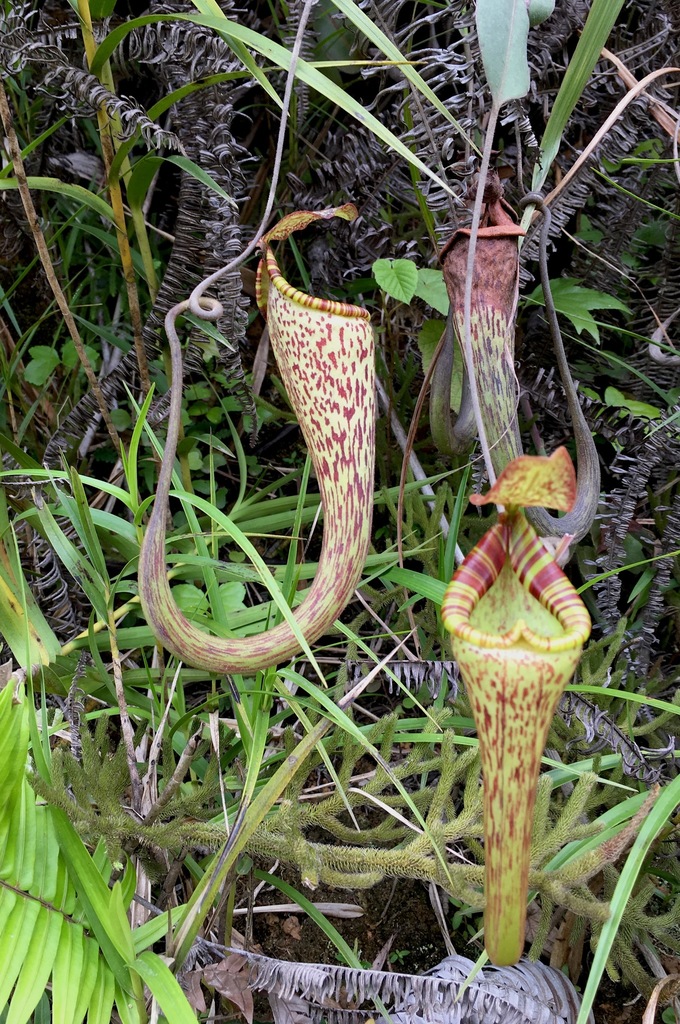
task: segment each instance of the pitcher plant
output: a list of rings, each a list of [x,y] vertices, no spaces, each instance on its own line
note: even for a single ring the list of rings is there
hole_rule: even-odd
[[[316,577],[294,615],[299,630],[309,644],[327,632],[348,602],[359,581],[369,547],[373,499],[375,392],[374,338],[368,311],[358,306],[317,298],[296,289],[282,277],[270,244],[315,221],[336,216],[352,221],[357,215],[356,207],[351,204],[318,212],[297,212],[283,218],[261,241],[262,256],[257,274],[257,301],[267,320],[271,343],[285,388],[299,423],[317,477],[324,517],[323,540]],[[139,593],[144,613],[154,633],[165,648],[190,664],[217,673],[251,673],[277,664],[300,651],[300,643],[288,621],[258,635],[228,639],[212,637],[184,616],[173,598],[166,571],[165,520],[178,432],[170,427],[154,506],[139,556]],[[181,388],[181,380],[173,379],[173,387]]]
[[[442,603],[442,622],[452,637],[453,654],[461,669],[476,724],[482,763],[483,785],[486,908],[485,913],[485,942],[491,961],[498,965],[511,965],[521,957],[524,941],[533,811],[542,752],[559,699],[574,673],[592,626],[585,605],[527,520],[522,508],[544,506],[568,512],[577,495],[574,469],[566,449],[560,448],[550,457],[521,456],[510,462],[486,496],[473,495],[470,500],[477,506],[493,502],[506,508],[455,572]]]

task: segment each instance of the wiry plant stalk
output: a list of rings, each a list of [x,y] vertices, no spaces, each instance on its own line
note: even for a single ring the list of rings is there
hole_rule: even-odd
[[[282,377],[305,438],[319,485],[324,513],[324,533],[317,574],[307,596],[294,614],[301,635],[311,643],[329,629],[349,600],[359,580],[368,550],[372,514],[374,449],[374,343],[369,313],[361,307],[315,298],[293,288],[282,278],[269,244],[320,217],[343,216],[350,220],[357,214],[353,206],[335,210],[291,215],[263,239],[264,256],[259,268],[258,301],[267,316],[271,342]],[[302,645],[288,621],[258,636],[230,640],[210,637],[182,614],[172,596],[166,573],[165,548],[165,519],[181,411],[181,355],[177,341],[171,345],[173,384],[168,436],[154,506],[139,557],[139,593],[147,621],[164,647],[190,664],[220,673],[249,673],[275,665],[297,652]]]

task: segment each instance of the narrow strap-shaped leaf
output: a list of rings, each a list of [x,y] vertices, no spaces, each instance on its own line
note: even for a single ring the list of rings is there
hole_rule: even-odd
[[[95,940],[83,933],[82,937],[83,955],[76,1005],[73,1017],[72,1024],[80,1024],[87,1012],[95,992],[95,987],[98,981],[100,967],[108,974],[112,991],[113,989],[114,977],[100,952],[98,945]]]
[[[130,966],[140,975],[159,1004],[165,1017],[174,1024],[196,1024],[196,1016],[178,982],[167,966],[159,956],[147,950],[139,956]]]
[[[34,881],[36,858],[36,808],[35,795],[28,783],[24,782],[21,799],[18,803],[13,818],[13,826],[16,836],[16,864],[15,883],[22,891],[28,891]]]
[[[65,813],[58,808],[50,807],[50,814],[52,815],[60,848],[72,880],[77,887],[79,897],[84,906],[89,927],[95,935],[104,955],[118,982],[122,989],[128,991],[131,986],[131,979],[119,946],[117,934],[112,935],[109,918],[110,906],[110,892],[96,868],[89,854]]]
[[[57,953],[53,971],[52,988],[52,1004],[53,1024],[70,1024],[75,1012],[83,953],[81,940],[83,932],[82,925],[72,924],[65,931]]]
[[[2,932],[0,951],[0,1010],[5,1006],[29,950],[33,934],[42,908],[37,901],[19,898],[9,916]]]
[[[110,1024],[115,993],[115,977],[103,958],[99,958],[97,973],[93,990],[89,1002],[87,1024]]]

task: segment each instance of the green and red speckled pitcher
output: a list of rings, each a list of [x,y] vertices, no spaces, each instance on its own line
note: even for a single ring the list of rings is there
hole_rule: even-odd
[[[512,460],[486,496],[473,495],[471,501],[478,505],[494,502],[505,507],[497,524],[489,529],[453,576],[442,603],[442,622],[452,636],[452,649],[463,676],[477,727],[484,779],[484,821],[486,884],[485,940],[490,959],[499,966],[515,963],[523,952],[533,812],[541,757],[558,701],[576,668],[591,627],[589,613],[573,587],[524,516],[522,507],[541,505],[567,511],[573,504],[576,488],[574,470],[567,450],[561,447],[550,458],[525,456]]]

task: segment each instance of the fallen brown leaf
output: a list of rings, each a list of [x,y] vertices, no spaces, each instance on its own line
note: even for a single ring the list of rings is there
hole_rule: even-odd
[[[252,994],[249,982],[248,969],[243,970],[246,962],[239,954],[232,954],[220,962],[207,966],[203,972],[203,979],[205,984],[227,999],[240,1011],[248,1024],[252,1024],[254,1011]]]

